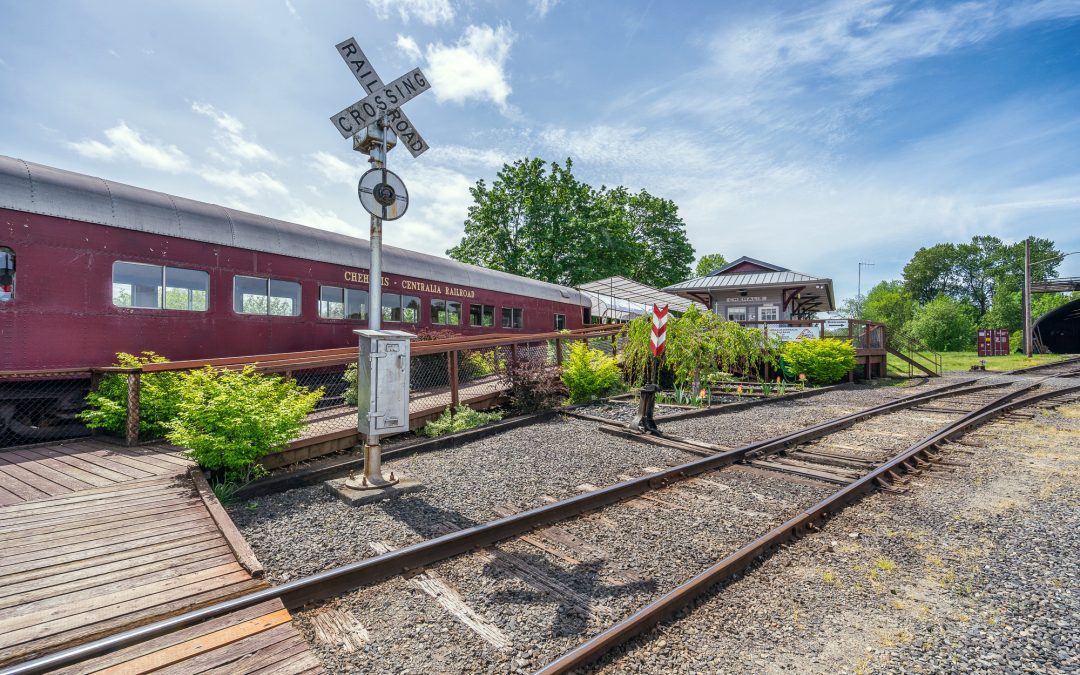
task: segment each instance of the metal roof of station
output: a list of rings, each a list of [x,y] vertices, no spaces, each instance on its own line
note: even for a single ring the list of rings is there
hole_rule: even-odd
[[[662,290],[689,298],[708,299],[710,291],[719,290],[766,288],[800,288],[801,304],[805,309],[813,311],[827,311],[835,309],[831,279],[805,274],[752,259],[744,257],[708,275],[697,277],[669,286]],[[729,273],[723,271],[745,261],[764,267],[769,267],[769,271]]]
[[[370,248],[367,240],[141,188],[0,155],[0,208],[87,222],[184,239],[366,269],[370,261]],[[383,272],[439,281],[446,283],[588,306],[590,298],[574,289],[384,244],[383,251]]]
[[[593,300],[593,316],[621,320],[628,320],[649,311],[654,303],[660,305],[667,304],[672,311],[683,313],[693,304],[704,310],[704,305],[621,276],[613,276],[579,285],[578,289]]]

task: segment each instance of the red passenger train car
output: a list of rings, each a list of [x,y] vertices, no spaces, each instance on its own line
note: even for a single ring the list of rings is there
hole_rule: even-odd
[[[320,349],[355,345],[354,328],[366,327],[369,241],[10,158],[0,156],[0,371],[111,365],[117,352],[153,351],[175,360]],[[383,327],[407,330],[446,329],[465,334],[499,333],[524,334],[582,327],[590,321],[591,301],[580,291],[389,246],[383,252]]]

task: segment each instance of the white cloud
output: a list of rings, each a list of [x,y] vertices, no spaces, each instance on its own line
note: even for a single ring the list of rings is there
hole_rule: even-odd
[[[529,3],[532,7],[535,14],[540,18],[544,18],[552,9],[559,4],[561,0],[529,0]]]
[[[454,17],[454,11],[449,0],[367,0],[369,5],[374,11],[377,17],[384,20],[388,18],[392,11],[396,11],[402,22],[407,23],[414,18],[427,25],[433,25],[452,21]]]
[[[416,41],[410,36],[399,34],[397,36],[396,43],[397,47],[403,51],[411,60],[418,60],[422,57],[422,53]]]
[[[451,145],[441,144],[431,148],[424,157],[437,164],[450,165],[473,165],[485,168],[501,168],[503,164],[513,162],[517,157],[500,149],[492,147],[486,148],[474,148],[458,145]]]
[[[107,160],[124,159],[132,160],[144,167],[174,173],[185,171],[189,165],[188,157],[174,145],[144,140],[139,132],[122,121],[116,126],[104,131],[107,143],[89,139],[66,144],[84,157]]]
[[[235,117],[229,114],[218,110],[208,103],[195,102],[191,105],[193,111],[211,118],[219,129],[214,135],[220,147],[211,148],[210,153],[220,160],[227,161],[229,156],[242,161],[264,161],[279,162],[278,158],[270,151],[261,145],[242,136],[244,125]]]
[[[284,195],[288,194],[288,190],[283,183],[262,171],[250,173],[243,173],[234,169],[230,170],[224,170],[212,168],[205,168],[199,172],[199,175],[209,182],[219,186],[239,193],[247,197],[254,197],[267,194],[275,194]]]
[[[363,172],[369,168],[367,164],[363,164],[358,161],[354,164],[347,163],[335,155],[322,151],[310,155],[308,165],[327,180],[336,183],[341,183],[355,186]]]
[[[294,16],[298,16],[298,13],[296,9],[291,0],[284,0],[285,5],[290,14]]]
[[[495,28],[485,25],[469,25],[456,44],[447,46],[440,42],[428,45],[426,54],[429,66],[428,71],[437,100],[461,103],[470,99],[488,100],[505,110],[511,89],[505,67],[515,36],[510,27],[505,25]]]

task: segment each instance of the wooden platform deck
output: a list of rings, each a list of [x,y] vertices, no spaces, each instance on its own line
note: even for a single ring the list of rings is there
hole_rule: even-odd
[[[193,463],[179,455],[181,449],[163,444],[130,448],[99,440],[80,439],[47,445],[18,447],[0,451],[0,506],[60,496],[89,489],[109,487],[129,482],[160,476],[172,476],[186,473]]]
[[[0,666],[27,660],[265,587],[266,582],[254,578],[244,566],[244,546],[232,532],[212,496],[201,495],[188,471],[192,465],[168,445],[125,448],[91,440],[0,451],[0,482],[4,505],[0,507]],[[102,659],[81,664],[71,672],[92,672],[116,666],[123,672],[243,672],[243,668],[306,673],[319,665],[290,621],[288,613],[280,604],[237,613],[131,647]]]

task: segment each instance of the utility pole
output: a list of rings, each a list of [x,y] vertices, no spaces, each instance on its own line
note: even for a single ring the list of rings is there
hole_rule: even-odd
[[[1024,243],[1024,283],[1022,296],[1023,308],[1023,335],[1024,353],[1029,359],[1032,355],[1031,316],[1031,247],[1030,249],[1031,240],[1029,236]]]
[[[858,311],[861,319],[863,300],[861,290],[861,271],[863,266],[873,267],[875,263],[869,262],[858,262],[858,286],[857,297]]]

